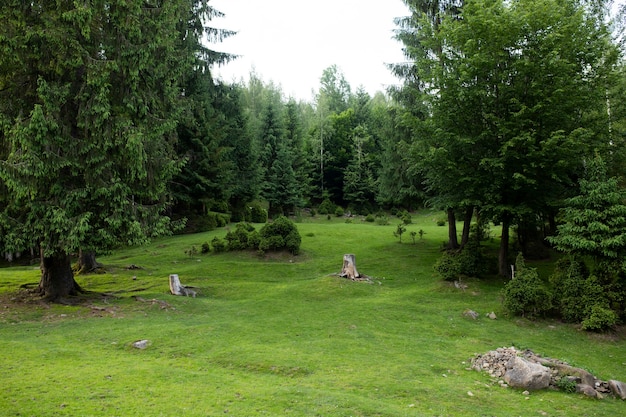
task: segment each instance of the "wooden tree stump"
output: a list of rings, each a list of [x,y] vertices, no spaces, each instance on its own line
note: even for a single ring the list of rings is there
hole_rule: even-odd
[[[340,276],[354,280],[359,278],[362,276],[358,272],[356,267],[355,254],[343,254],[343,267]]]
[[[196,297],[196,292],[182,285],[177,274],[170,274],[169,277],[169,282],[170,290],[173,295],[185,296],[189,296]]]

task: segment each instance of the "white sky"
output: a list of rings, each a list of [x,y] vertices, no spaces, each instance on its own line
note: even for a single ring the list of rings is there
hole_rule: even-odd
[[[223,18],[211,21],[210,26],[238,31],[238,34],[212,47],[220,51],[241,55],[238,59],[222,67],[215,67],[213,74],[227,82],[247,81],[253,68],[265,83],[272,81],[281,86],[285,96],[307,101],[313,101],[314,93],[319,90],[319,80],[324,70],[334,64],[339,68],[354,91],[361,85],[372,96],[377,91],[384,91],[387,85],[399,83],[384,64],[403,62],[402,45],[393,39],[394,18],[410,14],[402,0],[210,0],[211,6],[227,15]]]

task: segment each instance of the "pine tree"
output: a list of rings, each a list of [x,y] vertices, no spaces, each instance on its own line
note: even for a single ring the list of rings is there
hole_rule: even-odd
[[[3,241],[5,251],[26,250],[34,245],[40,249],[42,272],[39,290],[47,298],[58,299],[81,291],[70,268],[70,254],[82,249],[86,251],[105,250],[120,244],[137,244],[169,230],[169,219],[161,214],[167,202],[166,185],[180,167],[173,151],[176,124],[185,103],[180,82],[197,55],[183,45],[198,32],[189,27],[198,18],[206,19],[207,1],[177,0],[156,5],[140,0],[75,2],[7,0],[1,4],[0,53],[0,142],[5,150],[0,167],[0,178],[6,190],[7,205],[0,222],[11,237]]]

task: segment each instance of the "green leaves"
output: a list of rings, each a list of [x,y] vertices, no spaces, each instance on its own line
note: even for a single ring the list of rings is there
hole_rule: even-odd
[[[580,180],[580,194],[565,201],[565,207],[562,211],[562,225],[558,226],[558,235],[549,238],[550,242],[554,244],[557,249],[574,255],[591,256],[597,260],[606,259],[621,259],[626,253],[626,197],[626,193],[619,186],[616,178],[608,178],[605,163],[601,157],[597,156],[588,161],[585,173],[585,177]]]

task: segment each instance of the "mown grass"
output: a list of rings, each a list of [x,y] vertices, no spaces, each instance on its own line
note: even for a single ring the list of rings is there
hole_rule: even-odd
[[[530,322],[504,316],[499,298],[502,280],[471,281],[465,292],[439,281],[432,268],[447,230],[434,224],[435,214],[426,212],[414,217],[401,245],[392,234],[396,225],[380,226],[359,221],[348,224],[341,219],[304,219],[298,226],[303,239],[301,256],[277,255],[261,258],[251,252],[187,256],[185,251],[226,233],[223,229],[208,233],[159,239],[149,246],[118,251],[100,259],[109,272],[76,277],[84,288],[116,296],[96,297],[80,306],[47,305],[34,302],[19,302],[18,285],[38,280],[38,270],[32,266],[0,269],[0,416],[262,416],[596,416],[623,415],[626,404],[616,399],[592,400],[574,394],[546,391],[525,395],[517,390],[502,388],[486,375],[467,369],[472,355],[512,344],[589,369],[602,378],[626,380],[626,342],[615,335],[593,335],[555,321]],[[359,271],[372,277],[371,283],[347,281],[331,274],[340,272],[343,253],[355,253]],[[176,272],[184,284],[194,286],[199,293],[198,299],[169,296],[167,276]],[[130,345],[138,339],[150,339],[149,348],[139,351]],[[477,321],[461,316],[468,307],[483,314]],[[425,230],[424,239],[411,243],[409,231]],[[492,321],[483,315],[494,310],[499,318]],[[142,269],[126,269],[133,264]]]

